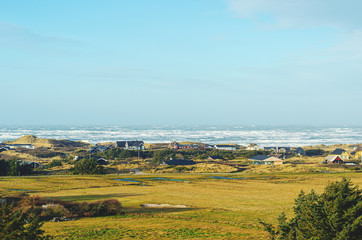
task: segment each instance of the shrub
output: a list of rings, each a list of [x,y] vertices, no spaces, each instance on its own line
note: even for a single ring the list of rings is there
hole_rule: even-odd
[[[101,166],[98,166],[96,160],[92,158],[84,158],[86,159],[82,159],[76,162],[73,169],[72,170],[73,174],[80,174],[84,175],[85,174],[103,174],[107,171]]]
[[[62,205],[54,204],[54,206],[49,206],[44,209],[43,210],[40,215],[42,218],[51,219],[55,217],[62,217],[64,216],[69,217],[71,216],[71,212]]]
[[[310,150],[306,150],[306,155],[309,156],[320,156],[325,154],[325,151],[321,149],[308,149]]]
[[[109,200],[99,201],[92,203],[80,203],[77,209],[80,216],[92,217],[101,216],[117,215],[121,213],[122,208],[121,204],[118,200],[112,199]]]
[[[59,160],[53,160],[53,161],[45,166],[46,169],[52,168],[58,166],[62,166],[62,162]]]

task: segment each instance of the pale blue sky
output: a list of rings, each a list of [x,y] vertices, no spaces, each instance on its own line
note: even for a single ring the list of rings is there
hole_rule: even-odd
[[[0,124],[197,124],[360,124],[362,119],[362,96],[362,0],[306,0],[302,1],[278,0],[80,0],[50,1],[46,0],[0,0],[0,100],[2,104]]]

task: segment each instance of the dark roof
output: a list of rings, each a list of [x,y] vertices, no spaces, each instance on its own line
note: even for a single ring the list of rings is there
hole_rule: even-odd
[[[128,146],[137,146],[137,147],[145,144],[144,143],[143,141],[142,141],[126,141],[128,142]]]
[[[270,154],[269,157],[273,157],[280,158],[284,155],[282,154],[274,153],[276,154]]]
[[[234,148],[237,146],[233,145],[223,144],[214,145],[217,147],[234,147]]]
[[[90,147],[89,151],[87,152],[103,152],[111,147],[107,146],[101,145],[98,145]]]
[[[257,155],[249,159],[252,160],[262,161],[269,158],[270,158],[270,156],[261,155]]]
[[[223,157],[218,155],[213,155],[215,156],[210,156],[207,158],[215,159],[213,160],[218,159],[223,160],[224,158]]]
[[[118,141],[116,143],[118,148],[119,147],[126,147],[126,145],[127,143],[129,147],[132,146],[136,146],[138,147],[145,144],[144,143],[143,141]]]
[[[109,163],[106,159],[100,158],[98,159],[96,159],[97,164],[100,165],[108,165]]]
[[[291,147],[264,147],[264,150],[277,150],[278,149],[279,150],[284,149],[288,151],[292,150],[291,149]]]
[[[340,148],[338,148],[334,150],[331,154],[335,155],[339,155],[343,153],[344,151],[345,153],[345,150]]]
[[[116,141],[117,148],[118,147],[125,147],[126,146],[126,142],[128,141]]]
[[[192,160],[167,160],[163,162],[165,163],[163,164],[170,165],[193,165],[196,163]]]

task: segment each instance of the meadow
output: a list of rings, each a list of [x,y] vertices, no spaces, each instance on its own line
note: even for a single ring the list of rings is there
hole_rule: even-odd
[[[322,191],[329,182],[341,179],[343,177],[351,178],[353,183],[361,186],[362,180],[361,172],[305,173],[250,173],[218,174],[202,174],[198,173],[178,174],[111,175],[93,176],[41,176],[19,177],[0,177],[0,191],[3,196],[26,192],[33,195],[66,201],[88,202],[107,199],[118,199],[124,207],[124,213],[118,216],[86,218],[81,218],[74,221],[56,222],[45,222],[43,229],[56,239],[206,239],[266,239],[267,235],[258,222],[258,218],[274,224],[278,215],[284,211],[291,217],[294,200],[301,191],[309,192],[314,188],[318,193]],[[144,208],[142,204],[158,204],[185,205],[189,208]]]

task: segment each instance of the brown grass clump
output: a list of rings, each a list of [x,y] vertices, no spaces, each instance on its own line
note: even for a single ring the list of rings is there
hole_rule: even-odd
[[[37,196],[30,196],[26,194],[22,194],[9,197],[5,198],[7,202],[13,203],[16,209],[21,209],[25,212],[29,212],[34,213],[39,216],[43,219],[51,219],[55,217],[67,217],[71,218],[78,217],[89,217],[104,216],[117,215],[121,213],[122,205],[118,200],[114,199],[102,200],[90,203],[86,202],[67,202],[54,199],[48,199]]]

